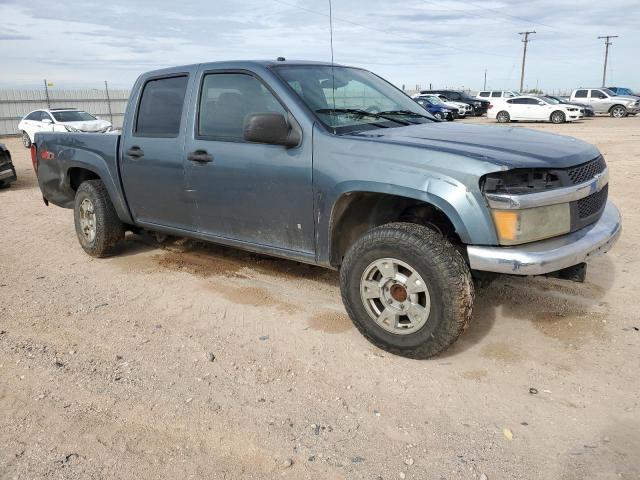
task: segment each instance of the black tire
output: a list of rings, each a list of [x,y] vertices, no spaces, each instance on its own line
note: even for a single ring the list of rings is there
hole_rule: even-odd
[[[501,111],[496,115],[496,119],[498,123],[508,123],[511,121],[510,116],[510,114],[506,111]]]
[[[125,231],[123,224],[118,217],[105,186],[101,180],[90,180],[82,183],[76,192],[74,210],[74,223],[79,242],[85,252],[94,257],[105,257],[110,255],[117,244],[124,239]],[[95,233],[92,239],[84,233],[81,224],[81,206],[85,200],[89,201],[95,214]]]
[[[627,116],[628,114],[626,107],[622,105],[613,105],[615,106],[611,107],[609,112],[611,117],[616,118],[623,118]]]
[[[23,130],[22,135],[22,141],[25,148],[30,148],[32,144],[31,140],[27,132]]]
[[[443,120],[443,118],[442,113],[438,112],[436,112],[433,114],[435,118],[439,120]]]
[[[440,234],[425,226],[408,223],[391,223],[369,230],[350,247],[341,266],[340,277],[342,299],[346,309],[355,326],[370,342],[382,349],[401,356],[420,359],[429,358],[442,352],[455,342],[467,327],[471,319],[474,293],[474,286],[468,266],[459,251]],[[401,334],[391,332],[379,325],[368,312],[360,293],[362,276],[374,261],[390,257],[406,263],[423,278],[430,296],[430,308],[426,322],[414,332]]]
[[[559,124],[567,122],[566,121],[566,115],[561,111],[554,111],[550,116],[550,121],[555,124]]]

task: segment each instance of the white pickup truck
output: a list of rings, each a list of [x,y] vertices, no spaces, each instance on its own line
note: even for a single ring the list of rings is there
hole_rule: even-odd
[[[618,118],[623,118],[629,115],[634,115],[640,112],[640,101],[637,97],[618,95],[612,91],[606,88],[581,88],[573,91],[570,98],[571,102],[589,105],[593,108],[595,114],[608,114],[613,117]]]

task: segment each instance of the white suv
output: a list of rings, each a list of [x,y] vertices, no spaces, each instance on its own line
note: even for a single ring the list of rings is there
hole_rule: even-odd
[[[43,109],[35,110],[26,115],[18,124],[18,129],[21,133],[24,146],[28,149],[34,140],[35,133],[40,132],[77,132],[106,133],[112,131],[112,124],[106,120],[102,120],[84,111],[70,108],[63,109]]]
[[[476,96],[476,98],[487,100],[489,100],[492,102],[499,100],[505,100],[509,98],[514,98],[522,95],[516,91],[494,90],[490,91],[480,91]]]

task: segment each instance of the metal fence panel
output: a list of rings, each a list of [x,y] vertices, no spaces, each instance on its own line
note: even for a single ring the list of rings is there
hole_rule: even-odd
[[[108,93],[103,89],[65,90],[49,89],[49,98],[50,108],[77,108],[111,121],[114,127],[121,127],[130,90],[113,90],[109,89]],[[44,89],[35,89],[33,90],[0,90],[0,135],[11,135],[18,134],[18,123],[25,115],[34,110],[48,108],[47,99]]]

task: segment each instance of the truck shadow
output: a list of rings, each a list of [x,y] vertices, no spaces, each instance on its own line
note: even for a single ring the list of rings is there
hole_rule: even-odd
[[[455,356],[482,342],[498,322],[526,322],[523,328],[529,327],[547,337],[555,340],[565,347],[577,348],[583,343],[591,339],[607,339],[608,335],[605,326],[609,310],[607,302],[602,300],[613,283],[615,277],[613,261],[605,256],[595,261],[587,275],[587,281],[583,284],[542,277],[500,277],[488,287],[477,290],[473,318],[469,328],[456,344],[440,357]],[[505,338],[500,335],[495,335],[497,341]],[[590,277],[597,278],[597,283],[590,281]]]

